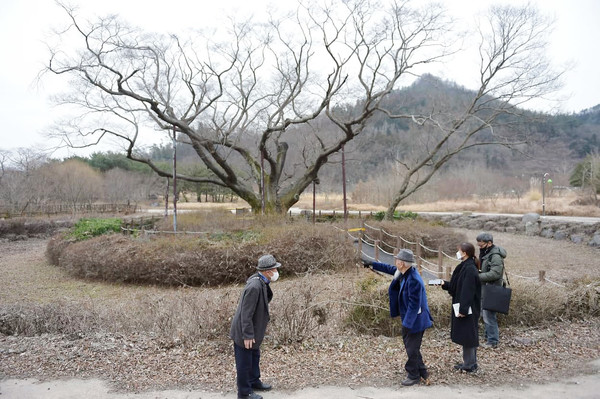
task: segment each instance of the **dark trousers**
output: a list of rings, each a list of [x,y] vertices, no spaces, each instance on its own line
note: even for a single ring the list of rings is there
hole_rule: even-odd
[[[477,364],[477,347],[467,347],[463,346],[463,368],[466,370],[473,370],[477,369],[478,365]]]
[[[420,349],[424,332],[410,333],[408,329],[402,326],[402,336],[408,359],[405,365],[405,369],[407,373],[408,378],[413,379],[417,379],[421,377],[428,378],[429,374],[422,358]]]
[[[234,343],[234,351],[237,375],[237,382],[238,396],[250,395],[253,391],[251,386],[260,380],[260,370],[259,366],[260,358],[260,349],[248,349],[239,346]]]

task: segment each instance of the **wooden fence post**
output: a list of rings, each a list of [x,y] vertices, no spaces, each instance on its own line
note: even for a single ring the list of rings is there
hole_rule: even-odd
[[[441,246],[438,246],[438,272],[441,277],[443,274],[443,255]]]
[[[375,261],[379,261],[379,240],[375,240],[374,243],[374,255]]]
[[[419,274],[422,275],[422,268],[421,263],[422,265],[421,254],[421,241],[419,238],[416,243],[416,251],[417,269]]]
[[[445,276],[445,280],[450,280],[451,276],[451,274],[452,266],[448,266],[444,268],[445,273],[444,278]]]
[[[539,273],[539,280],[542,284],[545,283],[545,276],[546,272],[544,270],[540,270]]]

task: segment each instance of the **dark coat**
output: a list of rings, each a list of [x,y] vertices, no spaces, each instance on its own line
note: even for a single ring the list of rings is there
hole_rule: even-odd
[[[428,304],[425,288],[421,277],[414,267],[410,267],[403,275],[400,275],[393,279],[388,290],[390,306],[390,313],[391,317],[400,316],[404,327],[408,329],[410,333],[414,333],[423,331],[433,325]],[[394,266],[383,263],[375,262],[372,265],[373,269],[388,274],[395,275],[398,269]]]
[[[479,347],[478,322],[480,315],[481,293],[481,283],[479,279],[478,271],[473,258],[468,258],[458,265],[453,273],[450,281],[445,281],[443,287],[452,297],[452,304],[459,303],[459,313],[466,315],[466,317],[456,317],[452,308],[451,325],[451,338],[453,342],[466,347]],[[472,314],[467,314],[470,306],[472,310]]]
[[[255,340],[252,349],[258,349],[264,338],[267,326],[270,319],[269,310],[269,303],[272,297],[272,292],[268,284],[256,273],[247,280],[246,285],[242,293],[231,325],[230,333],[230,337],[239,347],[244,347],[244,340],[251,339]]]

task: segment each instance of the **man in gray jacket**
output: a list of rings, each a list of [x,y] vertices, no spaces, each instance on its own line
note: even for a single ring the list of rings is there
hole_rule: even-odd
[[[504,267],[504,259],[507,254],[506,250],[493,244],[493,236],[489,233],[481,233],[475,238],[480,249],[480,254],[479,258],[481,267],[479,277],[482,285],[502,285],[503,281]],[[497,313],[493,311],[482,309],[482,314],[484,323],[486,343],[482,346],[489,348],[494,348],[498,345],[499,339],[499,332],[497,318]]]
[[[269,304],[273,295],[270,283],[277,280],[279,276],[277,269],[281,266],[272,255],[264,255],[258,259],[257,272],[248,279],[239,301],[231,326],[230,337],[234,342],[234,352],[236,364],[237,378],[238,399],[263,399],[253,391],[267,391],[271,389],[271,385],[263,383],[260,379],[260,346],[264,338],[267,325],[270,319],[269,312]]]

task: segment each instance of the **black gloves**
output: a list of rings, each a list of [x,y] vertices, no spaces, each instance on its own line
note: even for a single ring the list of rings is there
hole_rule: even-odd
[[[373,262],[373,260],[372,260],[361,258],[362,264],[363,262],[363,267],[368,268],[372,266]]]

